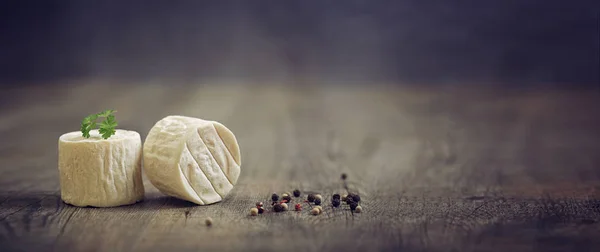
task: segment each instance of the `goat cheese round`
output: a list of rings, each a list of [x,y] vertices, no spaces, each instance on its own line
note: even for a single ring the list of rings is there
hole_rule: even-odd
[[[103,139],[97,129],[90,132],[90,138],[84,138],[81,132],[72,132],[64,134],[59,138],[58,151],[58,163],[61,197],[64,202],[77,206],[109,207],[132,204],[142,200],[144,196],[144,188],[142,178],[142,145],[140,136],[137,132],[118,129],[114,135],[107,139]]]
[[[175,197],[202,205],[215,203],[221,201],[230,191],[236,183],[239,177],[241,164],[239,147],[236,139],[232,132],[220,123],[196,118],[181,116],[168,116],[157,122],[150,131],[145,141],[143,150],[144,170],[151,183],[164,194]]]

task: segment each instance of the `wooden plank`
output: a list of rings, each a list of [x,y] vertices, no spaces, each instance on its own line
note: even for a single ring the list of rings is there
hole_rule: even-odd
[[[600,174],[598,170],[600,146],[597,142],[600,115],[587,110],[600,105],[600,94],[593,92],[542,90],[533,92],[475,89],[437,89],[400,86],[350,87],[335,86],[235,85],[230,83],[170,86],[154,82],[105,84],[98,81],[52,86],[53,96],[45,96],[40,87],[11,90],[13,96],[10,113],[3,110],[0,119],[0,133],[7,137],[0,144],[0,248],[4,251],[158,251],[173,250],[264,251],[297,250],[307,251],[358,250],[502,251],[511,250],[549,251],[554,250],[591,250],[599,247],[600,217]],[[123,128],[139,131],[143,139],[154,123],[168,114],[180,114],[221,121],[234,132],[241,146],[243,169],[238,185],[224,202],[208,206],[199,206],[162,195],[145,179],[146,200],[136,205],[114,208],[77,208],[61,203],[56,166],[56,142],[59,135],[69,130],[76,130],[81,116],[109,107],[118,109],[117,119]],[[311,217],[305,204],[303,212],[271,213],[256,217],[247,216],[255,201],[267,201],[271,193],[289,191],[298,188],[305,192],[321,192],[328,201],[332,194],[345,191],[339,177],[342,172],[349,175],[348,184],[351,190],[360,192],[365,213],[352,215],[348,210],[327,208],[324,214]],[[207,216],[215,219],[212,228],[202,224]]]

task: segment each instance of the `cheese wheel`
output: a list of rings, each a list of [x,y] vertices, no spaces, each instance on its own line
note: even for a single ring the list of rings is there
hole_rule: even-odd
[[[136,203],[144,198],[144,189],[141,172],[142,158],[142,147],[140,135],[135,131],[117,130],[115,134],[108,139],[103,139],[97,130],[92,130],[89,138],[83,138],[81,132],[66,133],[59,138],[58,153],[61,197],[64,202],[77,206],[111,207]]]
[[[175,197],[202,205],[215,203],[221,201],[230,191],[237,182],[240,172],[240,150],[236,139],[232,132],[223,125],[217,122],[182,116],[168,116],[157,122],[150,131],[145,141],[143,155],[145,173],[153,185],[163,193]]]

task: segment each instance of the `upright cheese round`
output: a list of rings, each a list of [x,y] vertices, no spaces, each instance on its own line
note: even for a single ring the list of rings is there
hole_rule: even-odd
[[[217,122],[182,116],[168,116],[157,122],[150,131],[144,143],[144,170],[152,184],[165,194],[202,205],[215,203],[221,201],[230,191],[236,183],[240,173],[240,150],[236,139],[232,132],[223,125]]]
[[[142,158],[142,147],[140,135],[135,131],[117,130],[115,134],[108,139],[103,139],[97,130],[92,130],[89,138],[83,138],[81,132],[66,133],[59,138],[58,153],[61,197],[64,202],[77,206],[109,207],[123,205],[132,204],[143,199],[144,195],[144,189],[141,172]]]

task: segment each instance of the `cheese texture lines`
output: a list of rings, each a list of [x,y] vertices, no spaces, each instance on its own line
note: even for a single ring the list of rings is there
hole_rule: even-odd
[[[238,179],[241,165],[239,147],[234,135],[224,126],[217,122],[182,116],[169,116],[157,122],[148,135],[144,147],[144,169],[152,184],[165,194],[193,202],[201,205],[210,204],[221,201],[232,190]]]

